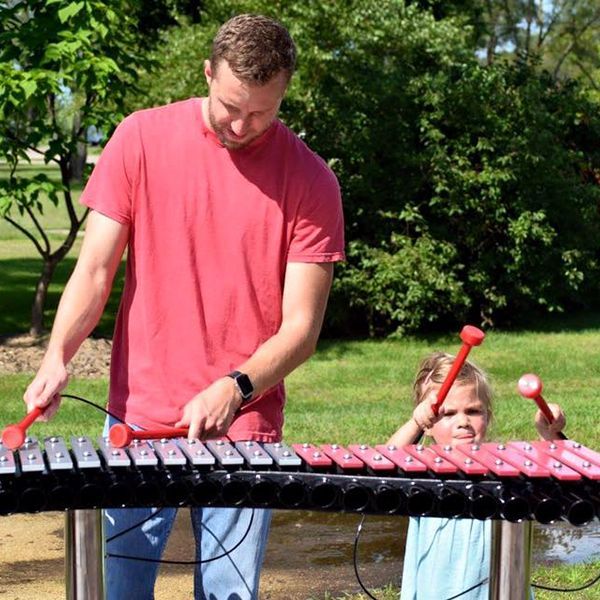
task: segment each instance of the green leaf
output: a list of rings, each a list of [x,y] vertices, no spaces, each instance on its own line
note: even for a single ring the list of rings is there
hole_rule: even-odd
[[[73,16],[80,12],[80,11],[84,6],[84,2],[75,2],[69,4],[58,11],[58,16],[61,23],[64,23]]]
[[[24,90],[25,94],[25,98],[28,99],[34,94],[38,87],[36,81],[29,79],[27,79],[20,82],[20,87]]]

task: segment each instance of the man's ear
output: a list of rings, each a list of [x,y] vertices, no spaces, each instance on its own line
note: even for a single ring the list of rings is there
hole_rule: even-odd
[[[213,78],[212,70],[210,60],[209,61],[208,59],[204,61],[204,74],[208,85],[210,86],[212,78]]]

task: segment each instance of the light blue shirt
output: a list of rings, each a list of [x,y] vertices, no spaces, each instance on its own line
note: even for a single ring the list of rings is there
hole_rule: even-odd
[[[402,579],[401,600],[444,600],[458,594],[482,581],[487,579],[489,575],[491,543],[491,521],[482,521],[470,519],[451,519],[427,517],[415,518],[411,517],[409,521]],[[460,596],[461,600],[488,600],[488,581],[468,593]]]
[[[401,586],[401,600],[444,600],[459,594],[485,580],[483,584],[460,596],[460,600],[488,600],[489,596],[488,578],[490,571],[491,538],[492,522],[469,519],[451,519],[427,517],[411,518],[409,521]]]

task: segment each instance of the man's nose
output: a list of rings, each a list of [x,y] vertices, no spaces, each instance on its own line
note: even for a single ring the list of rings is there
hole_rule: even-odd
[[[237,136],[241,136],[245,134],[248,128],[248,124],[249,122],[247,118],[239,118],[231,122],[231,129]]]

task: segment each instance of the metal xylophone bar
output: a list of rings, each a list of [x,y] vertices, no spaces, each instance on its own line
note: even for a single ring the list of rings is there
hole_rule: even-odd
[[[379,514],[499,519],[514,522],[533,520],[545,523],[563,519],[575,525],[584,525],[600,513],[600,454],[573,441],[491,443],[451,447],[414,445],[398,448],[383,446],[294,444],[260,444],[255,442],[201,441],[182,439],[136,441],[126,448],[113,448],[105,438],[99,438],[97,450],[87,437],[72,437],[70,450],[63,439],[51,436],[40,443],[29,437],[22,449],[13,452],[0,445],[0,514],[54,510],[150,506],[242,506],[358,512]]]

